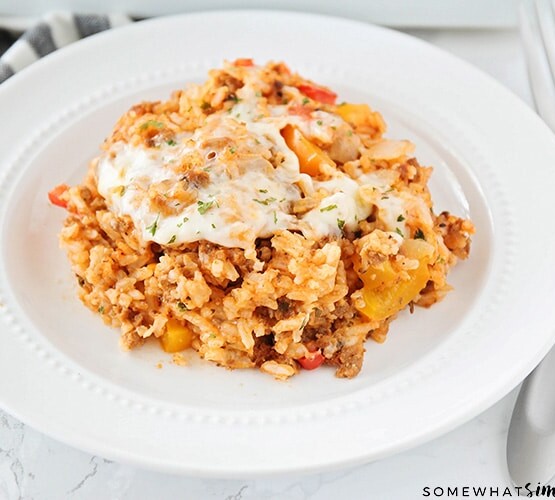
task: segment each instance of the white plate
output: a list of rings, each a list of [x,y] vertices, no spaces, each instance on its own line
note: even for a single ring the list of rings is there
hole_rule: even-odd
[[[468,65],[424,43],[398,33],[349,21],[309,15],[253,12],[204,13],[149,21],[88,39],[41,60],[0,87],[0,107],[2,111],[1,158],[1,308],[6,325],[0,332],[0,405],[30,425],[65,442],[109,458],[169,471],[227,477],[323,469],[376,459],[426,441],[466,421],[502,397],[526,375],[554,343],[555,227],[551,192],[555,184],[555,138],[537,117],[505,89]],[[57,237],[64,213],[47,202],[46,191],[60,182],[77,183],[116,119],[132,102],[164,96],[187,81],[201,81],[209,68],[236,57],[285,60],[302,74],[338,90],[341,100],[368,102],[384,113],[392,136],[407,137],[416,142],[418,158],[436,166],[431,184],[437,211],[447,209],[472,218],[477,228],[470,260],[461,263],[449,277],[456,290],[432,309],[400,314],[384,346],[368,342],[364,370],[355,380],[336,379],[328,368],[304,373],[283,384],[257,371],[226,371],[192,357],[189,367],[177,367],[155,346],[124,354],[118,349],[118,336],[78,302],[66,257],[58,248]]]

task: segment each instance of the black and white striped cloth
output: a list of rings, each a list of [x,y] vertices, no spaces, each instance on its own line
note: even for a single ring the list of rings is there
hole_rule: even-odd
[[[94,15],[83,15],[66,12],[58,12],[49,14],[42,19],[25,30],[15,29],[7,22],[3,27],[0,19],[0,84],[18,72],[38,59],[60,48],[78,40],[102,31],[127,24],[133,21],[129,16],[122,14]],[[9,17],[4,19],[9,22]]]

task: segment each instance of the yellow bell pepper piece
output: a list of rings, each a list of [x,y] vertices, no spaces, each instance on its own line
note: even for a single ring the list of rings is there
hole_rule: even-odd
[[[181,351],[191,347],[193,338],[193,333],[190,328],[175,319],[172,318],[167,321],[166,330],[160,338],[161,345],[164,351],[169,353],[173,353]]]
[[[428,256],[420,258],[418,268],[406,272],[410,278],[406,280],[401,279],[400,272],[396,272],[390,260],[384,262],[358,273],[364,284],[362,295],[365,303],[364,307],[360,308],[360,312],[372,320],[381,321],[398,312],[414,299],[426,285],[430,275],[428,267]]]
[[[336,113],[342,117],[346,121],[357,127],[372,123],[374,113],[370,107],[366,104],[358,104],[345,103],[337,106]]]
[[[295,153],[299,160],[300,169],[301,173],[305,173],[311,176],[317,176],[321,170],[321,165],[327,165],[335,168],[336,164],[323,150],[311,142],[295,127],[291,125],[287,125],[281,130],[281,134],[289,148]]]

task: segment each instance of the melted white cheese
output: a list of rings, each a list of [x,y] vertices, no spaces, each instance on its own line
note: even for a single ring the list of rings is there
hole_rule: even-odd
[[[404,224],[399,216],[406,213],[406,200],[390,188],[391,176],[386,170],[364,175],[354,179],[337,169],[334,178],[324,181],[317,181],[300,172],[298,158],[287,146],[279,131],[288,123],[297,125],[306,134],[324,141],[329,140],[338,124],[345,124],[340,117],[321,111],[315,112],[310,120],[286,114],[283,106],[268,107],[260,102],[253,87],[247,84],[236,93],[241,100],[229,111],[211,115],[194,134],[176,137],[176,145],[163,144],[156,148],[135,147],[124,143],[115,143],[110,153],[101,156],[97,168],[98,191],[107,201],[109,208],[118,214],[130,216],[144,241],[153,241],[165,246],[205,240],[227,247],[253,248],[255,238],[268,237],[283,229],[298,230],[309,237],[339,236],[344,228],[353,229],[372,212],[373,205],[377,205],[380,217],[389,231],[404,231]],[[176,206],[170,215],[153,210],[147,191],[153,185],[167,180],[170,186],[182,182],[183,175],[173,168],[186,154],[201,153],[209,181],[196,187],[196,202]],[[324,196],[317,207],[298,217],[291,210],[291,205],[302,198],[303,193],[323,192]],[[209,141],[228,137],[237,142],[237,152],[230,162],[230,151],[208,147]],[[373,203],[363,202],[359,194],[362,185],[376,193]],[[282,162],[275,167],[264,157],[279,153]]]
[[[297,226],[296,218],[287,212],[288,205],[293,201],[300,199],[300,190],[293,183],[296,179],[288,169],[275,169],[265,159],[248,160],[241,175],[231,178],[225,171],[214,166],[209,172],[210,180],[206,186],[198,188],[197,201],[179,211],[177,215],[164,216],[152,210],[145,190],[152,184],[167,180],[176,183],[180,182],[179,176],[168,167],[170,161],[179,157],[185,149],[168,152],[168,147],[147,150],[120,144],[114,158],[105,155],[98,164],[97,171],[99,193],[104,196],[113,210],[122,215],[129,215],[145,241],[154,241],[164,245],[206,240],[228,247],[246,247],[258,237],[267,237],[282,229],[291,229]]]

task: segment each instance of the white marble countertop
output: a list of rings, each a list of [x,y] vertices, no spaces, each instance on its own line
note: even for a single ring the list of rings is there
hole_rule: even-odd
[[[429,498],[447,497],[447,487],[458,487],[458,495],[449,498],[477,498],[472,492],[472,487],[488,487],[486,497],[509,498],[505,488],[511,487],[505,460],[505,439],[516,392],[515,390],[490,409],[466,424],[436,440],[388,459],[358,467],[302,477],[284,476],[266,479],[212,480],[176,476],[142,470],[134,467],[112,462],[66,446],[35,431],[0,410],[0,500],[24,499],[29,500],[80,499],[87,500],[110,499],[142,500],[159,499],[218,499],[225,500],[374,498],[403,500],[426,497],[424,488],[429,487]],[[532,103],[527,81],[525,65],[517,31],[413,30],[411,34],[421,37],[471,62],[492,75],[528,102]],[[466,493],[461,489],[466,486],[471,488]],[[515,490],[510,490],[511,496],[516,497]]]

